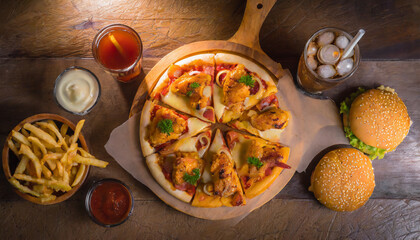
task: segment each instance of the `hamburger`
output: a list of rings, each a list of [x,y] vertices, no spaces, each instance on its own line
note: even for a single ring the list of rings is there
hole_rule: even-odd
[[[353,211],[364,205],[368,200],[373,192],[375,185],[374,174],[371,162],[369,158],[359,150],[352,148],[339,148],[331,151],[324,155],[316,167],[311,176],[311,185],[308,191],[312,191],[318,201],[330,209],[337,211]]]
[[[346,137],[349,138],[350,144],[354,147],[369,155],[372,160],[376,158],[382,159],[385,153],[392,151],[401,143],[408,133],[411,123],[406,106],[394,90],[388,87],[381,86],[380,88],[367,90],[359,88],[357,92],[353,93],[342,102],[340,107],[340,111],[343,115],[343,124]]]

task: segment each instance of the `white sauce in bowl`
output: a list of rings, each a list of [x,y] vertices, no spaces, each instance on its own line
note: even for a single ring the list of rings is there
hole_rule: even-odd
[[[91,73],[89,71],[78,68],[72,68],[64,71],[57,79],[55,85],[55,96],[58,104],[68,111],[78,114],[86,114],[92,107],[96,102],[99,96],[100,92],[100,87],[96,77]]]

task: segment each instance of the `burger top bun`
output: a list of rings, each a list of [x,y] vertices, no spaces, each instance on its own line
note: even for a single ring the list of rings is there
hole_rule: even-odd
[[[407,134],[408,134],[411,122],[405,105],[395,92],[384,90],[372,89],[363,93],[356,98],[351,105],[349,116],[349,122],[351,130],[355,136],[365,143],[371,146],[384,149],[391,151],[395,149],[403,140]]]
[[[308,190],[313,192],[317,200],[327,207],[335,211],[352,211],[357,209],[365,204],[373,192],[375,185],[374,174],[371,162],[369,158],[359,150],[352,148],[341,148],[330,151],[320,160],[312,174],[311,179],[311,185]]]

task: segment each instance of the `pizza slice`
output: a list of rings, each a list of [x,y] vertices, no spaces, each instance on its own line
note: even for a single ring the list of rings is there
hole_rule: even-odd
[[[140,141],[142,152],[145,157],[157,151],[161,150],[180,139],[191,136],[194,136],[210,127],[210,123],[201,120],[193,117],[190,117],[180,114],[173,110],[159,105],[151,101],[146,101],[142,113],[140,121]]]
[[[200,54],[186,58],[171,65],[168,69],[161,77],[151,95],[152,98],[159,100],[178,110],[197,117],[203,120],[211,122],[215,122],[214,109],[212,106],[212,102],[214,75],[214,54]]]
[[[283,169],[291,169],[286,163],[289,156],[290,149],[277,143],[272,143],[260,138],[242,134],[234,131],[227,132],[227,143],[232,153],[232,156],[235,161],[235,165],[244,190],[246,198],[252,198],[264,192],[275,180],[279,175]]]
[[[216,73],[213,100],[216,117],[219,122],[226,123],[239,118],[245,110],[248,110],[257,104],[263,99],[277,92],[277,88],[274,81],[268,73],[262,68],[253,62],[245,58],[236,55],[224,53],[218,53],[215,55]]]
[[[241,117],[228,123],[232,127],[240,130],[244,130],[252,134],[273,142],[279,142],[281,134],[287,125],[291,117],[290,113],[286,111],[279,108],[278,100],[275,94],[272,94],[261,101],[255,106],[249,110],[242,113]]]
[[[210,147],[207,156],[204,170],[201,182],[197,188],[196,193],[192,202],[192,205],[198,207],[215,207],[228,206],[228,207],[245,205],[246,203],[240,181],[234,166],[234,162],[231,154],[225,143],[223,136],[220,130],[217,131]]]
[[[189,144],[178,144],[164,151],[159,152],[146,157],[146,163],[152,175],[159,184],[169,193],[175,197],[185,202],[190,202],[194,195],[204,169],[204,161],[202,157],[209,147],[211,139],[211,129],[194,137],[183,138],[183,142]]]

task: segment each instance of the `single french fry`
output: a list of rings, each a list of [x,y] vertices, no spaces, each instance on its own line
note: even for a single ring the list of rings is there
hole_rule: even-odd
[[[24,129],[21,129],[20,131],[25,137],[29,137],[30,136],[28,131]]]
[[[70,180],[69,173],[66,171],[63,172],[63,177],[62,181],[67,184],[70,184]]]
[[[33,152],[38,159],[41,159],[42,157],[42,153],[40,149],[36,146],[32,146]]]
[[[83,120],[80,120],[77,124],[74,132],[73,139],[71,141],[72,144],[77,142],[79,137],[79,135],[83,126],[85,122],[84,118]]]
[[[46,155],[47,154],[47,150],[44,145],[43,145],[39,139],[31,136],[29,136],[28,139],[33,145],[38,147],[41,151],[43,155]]]
[[[95,158],[95,157],[85,150],[83,148],[79,147],[78,146],[78,151],[79,151],[81,156],[89,158]]]
[[[77,147],[78,147],[77,143],[75,143],[71,145],[68,151],[67,164],[70,165],[72,164],[73,160],[73,159],[77,154]]]
[[[25,170],[28,164],[28,162],[31,160],[25,155],[23,155],[18,165],[15,170],[14,174],[20,174],[24,173]]]
[[[41,167],[43,175],[47,178],[50,179],[52,175],[51,171],[44,165],[41,166]]]
[[[61,164],[67,164],[68,154],[68,152],[67,152],[63,154],[63,156],[60,160]]]
[[[28,123],[26,123],[23,127],[23,128],[28,130],[40,139],[41,139],[55,147],[60,147],[60,146],[54,139],[54,138],[47,133],[41,129],[35,126]]]
[[[17,147],[11,139],[9,139],[7,140],[8,146],[13,153],[18,157],[19,157],[18,149]]]
[[[81,180],[86,168],[86,165],[82,164],[80,164],[80,166],[78,170],[74,180],[71,186],[73,187],[77,185]]]
[[[64,174],[64,168],[61,162],[60,161],[56,161],[56,163],[58,171],[58,174],[61,178]]]
[[[80,163],[81,164],[90,165],[99,167],[104,168],[109,164],[108,162],[100,160],[93,158],[89,158],[83,157],[78,154],[74,157],[74,162]]]
[[[23,144],[22,143],[19,153],[20,154],[26,155],[33,163],[36,171],[36,175],[39,179],[41,176],[41,170],[42,170],[40,162],[38,158],[27,145]]]
[[[58,168],[56,167],[53,171],[53,175],[55,178],[59,178],[60,177]]]
[[[17,174],[13,175],[13,177],[19,180],[31,182],[39,184],[42,184],[52,188],[55,190],[67,191],[71,190],[71,187],[67,184],[61,181],[54,180],[50,180],[39,178],[34,178],[30,176],[22,174]]]
[[[48,123],[44,122],[38,122],[39,125],[44,127],[52,131],[59,140],[59,142],[63,145],[64,145],[65,150],[69,149],[68,148],[67,144],[58,129],[53,121],[48,121]],[[54,124],[52,124],[53,122]]]
[[[31,144],[25,136],[19,132],[18,132],[14,130],[12,130],[12,138],[21,143],[22,144],[24,144],[28,146],[31,146]]]
[[[64,136],[65,141],[69,147],[71,144],[71,136],[67,135]]]
[[[69,126],[68,125],[63,123],[60,129],[60,134],[63,136],[67,135],[67,133]]]
[[[30,194],[36,197],[40,197],[40,194],[30,189],[29,187],[21,185],[19,181],[13,177],[12,176],[9,180],[8,178],[9,183],[19,190],[20,191],[24,193]]]
[[[62,153],[47,153],[46,156],[45,154],[41,160],[41,163],[46,161],[49,160],[57,160],[62,158],[64,154]]]
[[[37,175],[36,170],[34,166],[34,163],[31,161],[28,162],[25,172],[27,172],[25,173],[35,178],[37,178]]]

